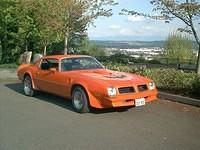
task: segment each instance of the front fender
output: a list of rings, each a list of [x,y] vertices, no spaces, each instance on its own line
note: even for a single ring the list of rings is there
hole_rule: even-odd
[[[83,82],[84,81],[80,82],[74,82],[72,85],[71,92],[71,94],[74,86],[79,86],[83,87],[85,91],[87,94],[90,106],[96,108],[104,108],[102,101],[103,97],[105,97],[105,88],[104,88],[99,84],[92,83],[91,81],[87,83],[88,82]]]

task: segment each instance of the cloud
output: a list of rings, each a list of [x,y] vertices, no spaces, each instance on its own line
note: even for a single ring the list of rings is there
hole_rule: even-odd
[[[148,36],[154,36],[152,35],[161,36],[166,36],[166,32],[168,35],[168,32],[167,32],[169,29],[167,27],[163,28],[162,27],[158,25],[156,26],[155,24],[151,25],[148,25],[147,24],[143,25],[139,30],[141,31],[141,34]]]
[[[118,32],[118,35],[121,36],[167,36],[169,32],[170,29],[167,27],[168,28],[163,28],[158,25],[152,24],[154,25],[144,25],[140,26],[128,27],[123,27],[122,29],[122,26]]]
[[[143,30],[148,31],[154,31],[152,30],[156,31],[154,30],[158,31],[161,29],[156,26],[148,25],[144,25],[140,28]]]
[[[114,25],[110,25],[109,28],[112,29],[120,29],[121,27],[121,26],[113,24]]]
[[[128,18],[128,21],[133,22],[144,21],[146,19],[142,16],[128,16],[127,20]]]
[[[129,28],[122,28],[121,30],[120,28],[119,34],[123,36],[129,36],[137,34],[136,33],[133,29]]]
[[[172,32],[177,29],[177,23],[179,26],[182,25],[176,22],[172,22],[171,24],[166,24],[162,22],[158,21],[152,21],[143,17],[141,17],[129,16],[129,20],[131,20],[132,21],[127,21],[128,16],[124,16],[123,21],[125,22],[120,22],[119,19],[117,19],[111,22],[110,21],[105,24],[103,26],[91,29],[90,27],[89,32],[89,37],[99,39],[97,38],[102,37],[102,39],[108,39],[114,37],[116,37],[118,39],[122,38],[123,39],[130,39],[130,38],[134,39],[156,40],[161,40],[166,39],[169,33]],[[137,19],[137,23],[136,21]]]
[[[148,35],[150,32],[149,31],[142,28],[122,28],[121,30],[120,28],[119,35],[124,36],[135,36]]]

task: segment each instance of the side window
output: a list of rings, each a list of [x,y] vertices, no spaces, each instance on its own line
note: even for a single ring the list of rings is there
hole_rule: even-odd
[[[47,60],[42,60],[41,67],[42,70],[49,70],[49,66],[50,66]]]
[[[61,61],[61,71],[71,71],[72,69],[72,59],[68,58],[64,59]]]
[[[45,59],[43,60],[42,61],[41,66],[41,70],[49,70],[51,68],[56,68],[57,71],[58,69],[58,60],[56,59]]]

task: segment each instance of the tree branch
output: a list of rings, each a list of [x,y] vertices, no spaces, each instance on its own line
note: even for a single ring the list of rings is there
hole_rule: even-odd
[[[188,21],[176,13],[171,9],[170,10],[170,6],[169,8],[168,5],[163,1],[165,0],[163,0],[161,1],[169,12],[176,17],[183,21],[186,25],[191,26],[189,22],[190,21]]]

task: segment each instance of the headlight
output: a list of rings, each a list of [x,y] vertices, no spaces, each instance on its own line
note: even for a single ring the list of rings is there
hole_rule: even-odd
[[[155,89],[155,83],[154,82],[150,82],[149,85],[149,89],[151,90]]]
[[[112,87],[108,87],[107,89],[109,97],[110,96],[115,96],[117,92],[116,89],[117,88]]]

